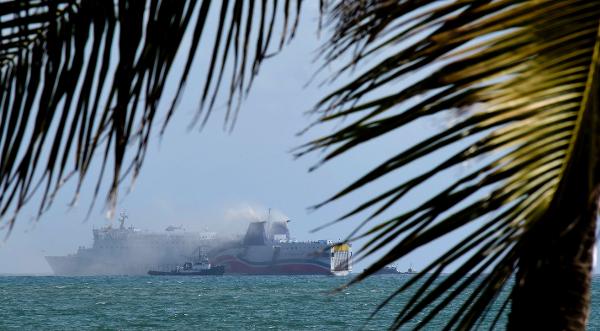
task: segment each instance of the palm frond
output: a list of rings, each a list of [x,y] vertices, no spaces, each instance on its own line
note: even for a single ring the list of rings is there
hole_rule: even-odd
[[[206,122],[224,82],[225,72],[229,72],[226,123],[233,125],[239,102],[247,92],[263,61],[282,47],[294,34],[303,1],[281,0],[172,1],[92,0],[15,0],[0,2],[0,148],[2,157],[0,165],[0,217],[12,216],[5,224],[12,228],[16,214],[39,188],[43,189],[40,213],[51,205],[54,195],[67,179],[78,176],[77,195],[93,160],[100,159],[102,164],[95,191],[97,196],[105,174],[113,172],[107,201],[114,203],[120,183],[131,174],[134,179],[141,167],[157,113],[162,111],[166,116],[163,127],[168,123],[192,69],[192,63],[200,52],[209,49],[211,55],[204,86],[200,90],[200,104],[198,114]],[[176,95],[167,107],[158,108],[166,81],[172,71],[175,55],[184,51],[185,66],[181,74]],[[180,50],[185,34],[190,36],[190,47]],[[209,26],[209,17],[217,17],[215,28]],[[206,31],[216,28],[216,34]]]
[[[599,45],[600,7],[589,1],[366,1],[339,1],[330,11],[329,22],[334,34],[324,49],[324,59],[331,64],[349,53],[351,60],[340,68],[333,78],[359,71],[353,79],[326,96],[315,109],[320,124],[350,118],[350,123],[328,136],[315,140],[299,149],[298,155],[321,149],[327,150],[321,162],[327,162],[364,143],[373,141],[417,121],[460,110],[459,121],[406,149],[402,149],[390,158],[318,206],[337,200],[416,162],[426,160],[433,166],[419,174],[366,201],[339,219],[343,222],[352,216],[364,215],[364,224],[377,223],[348,239],[368,238],[358,259],[383,251],[383,256],[352,281],[360,281],[384,266],[439,238],[478,223],[474,230],[463,230],[464,239],[429,265],[389,299],[411,287],[417,287],[415,294],[398,316],[393,327],[397,328],[424,312],[417,328],[421,328],[469,286],[476,283],[476,290],[455,313],[445,328],[469,329],[477,324],[516,270],[529,234],[546,223],[567,195],[589,198],[591,186],[585,181],[593,177],[589,157],[583,157],[597,114],[597,69]],[[455,180],[413,209],[388,219],[381,217],[415,189],[423,187],[432,176],[470,161],[478,165],[474,171]],[[436,164],[432,159],[433,153],[458,147],[460,151]],[[456,271],[439,281],[452,263],[458,264]],[[564,230],[577,215],[560,219]],[[403,82],[408,77],[421,77],[411,84]]]

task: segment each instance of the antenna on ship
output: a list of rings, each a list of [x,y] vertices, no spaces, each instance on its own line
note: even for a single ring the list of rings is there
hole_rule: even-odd
[[[125,221],[128,217],[125,211],[122,211],[120,214],[119,220],[120,224],[120,229],[124,229],[124,223]]]
[[[271,212],[271,208],[268,208],[268,217],[267,222],[270,222]]]

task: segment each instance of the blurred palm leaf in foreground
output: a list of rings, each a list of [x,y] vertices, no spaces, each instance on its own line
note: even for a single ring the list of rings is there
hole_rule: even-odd
[[[54,194],[68,178],[74,175],[79,177],[77,195],[95,154],[101,153],[102,169],[96,187],[97,195],[108,163],[113,163],[108,200],[114,206],[118,185],[132,172],[134,179],[141,167],[163,89],[186,31],[190,34],[189,45],[183,45],[186,62],[175,98],[168,101],[163,128],[170,119],[181,91],[187,80],[194,57],[203,49],[211,49],[205,85],[200,87],[199,114],[203,109],[205,122],[215,101],[225,71],[230,70],[228,109],[237,110],[236,105],[249,87],[263,60],[268,54],[277,51],[294,32],[301,2],[279,1],[209,1],[61,0],[0,1],[0,103],[1,107],[0,146],[2,158],[0,162],[0,217],[12,216],[5,224],[12,228],[16,214],[39,188],[43,188],[40,213],[51,205]],[[218,32],[216,36],[202,34],[212,15]],[[276,21],[283,22],[280,35],[276,38],[273,32]],[[228,111],[225,122],[231,122],[233,117]]]
[[[559,330],[584,329],[588,310],[598,194],[598,73],[600,5],[592,1],[340,1],[331,11],[334,35],[327,47],[326,60],[334,62],[347,52],[353,59],[340,69],[340,74],[357,67],[362,70],[358,76],[329,95],[319,105],[320,123],[352,118],[351,123],[332,134],[308,144],[300,154],[328,147],[324,161],[330,160],[361,144],[403,128],[420,119],[459,109],[463,114],[458,122],[406,149],[390,150],[390,158],[331,198],[330,202],[418,161],[431,166],[418,175],[370,199],[340,219],[371,210],[366,220],[376,224],[356,236],[369,238],[361,257],[385,250],[385,255],[358,277],[357,281],[418,248],[467,225],[478,224],[474,231],[463,230],[463,238],[397,292],[417,286],[416,293],[395,321],[394,328],[418,317],[420,328],[449,305],[470,285],[477,287],[447,324],[447,328],[470,328],[476,325],[515,273],[516,283],[512,291],[509,328],[521,330]],[[468,160],[478,166],[406,213],[387,219],[376,217],[435,175]],[[452,147],[460,151],[440,162],[432,161],[431,154]],[[455,272],[434,283],[452,262],[459,264]],[[419,80],[407,86],[401,81],[420,76]],[[509,302],[499,303],[503,311]]]
[[[414,320],[422,328],[470,286],[477,287],[445,326],[462,329],[477,326],[504,286],[513,286],[509,301],[496,303],[509,310],[509,329],[584,329],[588,312],[592,251],[595,240],[598,174],[598,72],[600,8],[595,1],[397,1],[341,0],[320,3],[325,20],[334,31],[323,52],[326,62],[339,66],[338,84],[347,73],[354,77],[321,101],[316,110],[321,124],[349,117],[352,123],[301,148],[298,155],[326,148],[324,162],[421,119],[459,110],[463,113],[458,122],[408,148],[390,149],[390,158],[324,203],[337,199],[420,160],[430,161],[436,152],[460,147],[460,151],[412,178],[372,198],[339,219],[366,214],[365,228],[354,237],[368,240],[361,257],[384,251],[383,256],[354,281],[359,281],[380,268],[457,229],[464,238],[396,292],[416,286],[415,294],[392,325],[396,328]],[[178,91],[183,87],[209,17],[216,17],[216,33],[208,46],[211,54],[206,83],[201,89],[200,107],[206,121],[218,94],[225,68],[229,66],[227,123],[233,120],[239,98],[246,93],[263,60],[292,37],[302,1],[127,1],[61,1],[0,1],[0,146],[2,150],[0,168],[0,216],[17,212],[39,186],[44,188],[40,212],[49,206],[56,191],[71,174],[79,177],[80,186],[95,153],[100,151],[104,169],[110,160],[114,165],[108,201],[115,200],[118,185],[131,170],[135,176],[140,169],[163,88],[185,31],[191,30],[192,37]],[[478,160],[476,169],[435,193],[415,208],[388,220],[382,217],[411,191],[424,185],[430,177],[470,160]],[[452,263],[459,267],[445,278],[438,277]],[[177,96],[166,110],[167,122],[175,107]],[[514,286],[507,281],[515,275]],[[128,159],[126,150],[135,150]]]

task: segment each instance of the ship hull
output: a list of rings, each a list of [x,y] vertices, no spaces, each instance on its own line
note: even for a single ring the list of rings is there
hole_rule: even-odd
[[[229,255],[222,255],[215,258],[212,262],[225,266],[225,274],[255,275],[332,275],[329,264],[318,260],[302,259],[292,259],[272,262],[256,261],[245,259],[239,256]]]

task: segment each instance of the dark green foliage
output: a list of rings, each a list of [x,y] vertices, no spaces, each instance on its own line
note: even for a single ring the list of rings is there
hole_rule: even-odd
[[[189,74],[193,60],[201,48],[213,50],[205,84],[202,88],[198,114],[207,119],[214,105],[225,71],[231,72],[226,123],[233,123],[239,102],[250,86],[263,60],[282,46],[294,34],[302,1],[287,0],[185,1],[83,0],[26,0],[0,2],[0,146],[2,158],[0,165],[0,216],[11,229],[18,211],[38,188],[43,188],[40,214],[51,205],[53,197],[64,181],[74,176],[78,177],[78,193],[93,160],[99,158],[102,162],[102,169],[96,185],[96,196],[107,172],[113,173],[108,196],[110,204],[115,203],[118,186],[130,173],[135,178],[142,165],[164,87],[186,31],[191,31],[191,45],[182,48],[186,53],[186,63],[176,95],[167,109],[163,129],[170,119]],[[204,36],[208,17],[218,15],[217,35]],[[283,21],[283,26],[275,26],[278,21]],[[112,170],[105,169],[112,162]]]
[[[424,118],[459,110],[463,113],[458,122],[410,147],[397,152],[390,146],[390,158],[325,202],[329,203],[421,160],[428,160],[430,168],[387,191],[368,199],[337,221],[370,211],[362,225],[376,223],[354,238],[369,238],[359,258],[384,251],[383,256],[352,282],[360,281],[384,266],[445,235],[459,231],[465,238],[438,258],[398,291],[394,296],[412,286],[419,286],[415,294],[395,321],[393,328],[399,327],[430,307],[432,312],[419,318],[421,328],[441,309],[446,307],[479,276],[489,272],[447,325],[447,329],[469,329],[476,325],[515,271],[522,255],[528,250],[524,244],[530,231],[552,217],[550,206],[560,204],[560,196],[583,196],[582,205],[568,204],[584,212],[592,186],[576,194],[566,182],[595,170],[594,159],[575,157],[574,149],[590,150],[584,135],[596,134],[581,129],[585,113],[589,121],[598,117],[599,110],[595,99],[599,42],[600,8],[596,3],[586,1],[338,1],[329,15],[335,33],[325,48],[325,61],[334,62],[348,54],[353,58],[341,67],[338,77],[355,69],[360,73],[323,99],[316,109],[321,124],[346,118],[352,122],[328,136],[315,140],[299,150],[298,155],[325,148],[324,162]],[[468,161],[474,161],[478,168],[435,193],[412,210],[389,219],[381,219],[380,215],[436,174]],[[453,146],[461,146],[459,152],[437,163],[430,155]],[[440,284],[434,281],[454,262],[459,267]],[[578,218],[577,213],[561,219],[565,232]],[[472,223],[479,225],[471,234],[464,227]],[[402,82],[411,77],[421,77],[410,85]],[[559,233],[544,233],[549,236],[561,237]],[[468,140],[480,136],[473,144]]]

